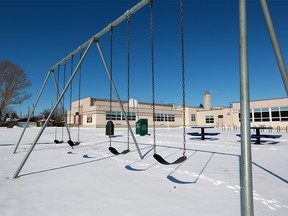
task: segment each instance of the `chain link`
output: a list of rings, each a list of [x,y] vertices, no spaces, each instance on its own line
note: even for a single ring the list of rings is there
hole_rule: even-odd
[[[151,44],[151,55],[152,73],[152,106],[153,112],[152,110],[153,116],[153,138],[154,154],[156,154],[156,137],[155,120],[155,79],[154,62],[154,37],[153,20],[153,1],[150,1],[150,26]]]
[[[130,110],[129,104],[130,94],[130,15],[128,15],[127,18],[127,65],[127,84],[128,88],[127,97],[127,106],[128,104],[127,111],[127,116],[129,122]],[[129,149],[130,142],[129,135],[130,137],[130,132],[128,127],[127,134],[127,149]]]
[[[82,64],[80,64],[79,71],[79,81],[78,86],[79,84],[78,99],[78,142],[80,142],[80,111],[81,113],[80,107],[81,103],[80,105],[81,91],[81,84],[82,80],[81,82],[82,72]],[[82,48],[80,51],[80,57],[79,61],[81,60],[82,56]]]
[[[109,147],[113,146],[112,145],[111,135],[110,132],[111,134],[112,128],[112,84],[110,80],[110,114],[109,121],[110,119],[109,127],[109,131],[110,129],[109,134],[110,134],[109,138]],[[110,74],[111,80],[113,80],[112,73],[112,69],[113,63],[112,58],[113,60],[113,28],[111,25],[110,34]]]
[[[70,102],[69,100],[70,104],[70,112],[69,119],[70,125],[69,129],[70,128],[74,125],[72,125],[72,119],[71,121],[72,117],[72,83],[74,82],[71,82],[70,85]],[[70,73],[70,77],[72,76],[73,70],[73,61],[74,57],[72,54],[71,59],[71,64]],[[68,124],[69,126],[69,123]]]
[[[64,93],[62,100],[63,106],[62,108],[63,120],[65,120],[65,126],[67,126],[67,119],[65,116],[64,118],[65,112],[65,108],[64,110],[65,106],[65,95]],[[66,84],[66,60],[64,63],[63,81],[63,90]],[[61,133],[62,137],[62,141],[63,141],[64,131],[64,127],[62,127],[62,135]],[[64,119],[66,118],[66,120]]]
[[[183,4],[183,0],[180,0],[180,19],[181,37],[181,51],[182,69],[182,99],[183,117],[183,155],[185,155],[186,151],[186,104],[185,97],[186,99],[185,92],[185,74],[184,49],[184,19]]]

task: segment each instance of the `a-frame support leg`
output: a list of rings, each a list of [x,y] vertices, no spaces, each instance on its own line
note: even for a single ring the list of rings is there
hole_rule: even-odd
[[[79,68],[87,54],[91,47],[94,41],[94,39],[89,40],[89,44],[86,49],[83,55],[79,61],[76,67],[70,77],[70,78],[65,86],[65,87],[62,92],[46,120],[43,126],[37,135],[33,143],[30,148],[27,152],[16,171],[13,176],[13,178],[17,178],[18,177],[20,172],[28,159],[33,150],[41,136],[48,124],[48,123],[57,107],[65,94],[71,83]]]

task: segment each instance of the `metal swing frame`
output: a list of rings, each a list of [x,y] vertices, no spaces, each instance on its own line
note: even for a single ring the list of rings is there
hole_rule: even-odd
[[[31,111],[26,124],[21,135],[14,151],[15,154],[27,127],[31,117],[36,107],[49,78],[49,77],[52,72],[55,82],[56,80],[54,74],[54,69],[71,58],[73,56],[78,53],[83,49],[86,49],[79,61],[61,93],[58,98],[55,104],[41,129],[38,133],[33,142],[33,143],[27,152],[14,174],[12,178],[18,178],[21,171],[28,159],[37,143],[44,131],[47,126],[49,121],[70,85],[73,79],[86,56],[90,49],[93,43],[96,43],[96,45],[109,79],[112,85],[112,87],[119,103],[120,108],[124,115],[126,124],[131,135],[141,160],[143,157],[134,134],[127,117],[119,95],[110,73],[98,39],[106,33],[112,28],[116,26],[127,18],[127,16],[130,16],[135,13],[140,9],[150,2],[150,0],[142,0],[132,8],[128,10],[122,15],[99,32],[83,44],[77,49],[64,58],[49,70],[37,98]],[[69,131],[68,133],[70,139],[71,139]]]

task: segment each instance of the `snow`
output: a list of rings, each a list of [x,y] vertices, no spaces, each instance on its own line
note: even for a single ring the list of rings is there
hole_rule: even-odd
[[[194,138],[187,136],[186,151],[187,160],[183,164],[173,165],[162,165],[156,162],[153,156],[153,136],[136,136],[140,149],[145,158],[141,160],[130,136],[130,153],[123,155],[114,155],[109,152],[109,139],[105,134],[105,128],[81,128],[80,133],[81,144],[73,149],[65,143],[61,144],[54,144],[55,128],[47,128],[42,135],[17,179],[12,179],[13,175],[36,136],[40,128],[27,128],[22,141],[16,154],[12,153],[23,129],[19,128],[0,128],[0,216],[19,216],[44,215],[54,216],[63,215],[78,216],[101,215],[110,216],[144,215],[181,215],[222,216],[241,215],[240,198],[240,140],[236,135],[240,131],[223,131],[217,127],[208,131],[221,133],[203,141],[198,137]],[[252,145],[254,201],[254,214],[261,216],[288,216],[288,170],[287,166],[288,144],[288,133],[282,131],[280,139],[268,140],[261,145]],[[156,129],[157,153],[170,162],[182,156],[183,146],[183,132],[181,128]],[[115,128],[115,136],[112,140],[112,146],[119,151],[125,150],[127,146],[127,129],[121,129]],[[77,140],[77,127],[71,131],[73,140]],[[61,128],[57,132],[59,140],[61,137]],[[194,132],[195,129],[187,128],[187,132]]]

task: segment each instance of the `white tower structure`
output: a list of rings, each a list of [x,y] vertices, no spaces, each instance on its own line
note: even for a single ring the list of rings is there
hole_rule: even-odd
[[[204,97],[204,109],[207,110],[211,110],[211,97],[210,92],[206,91],[205,90]]]

